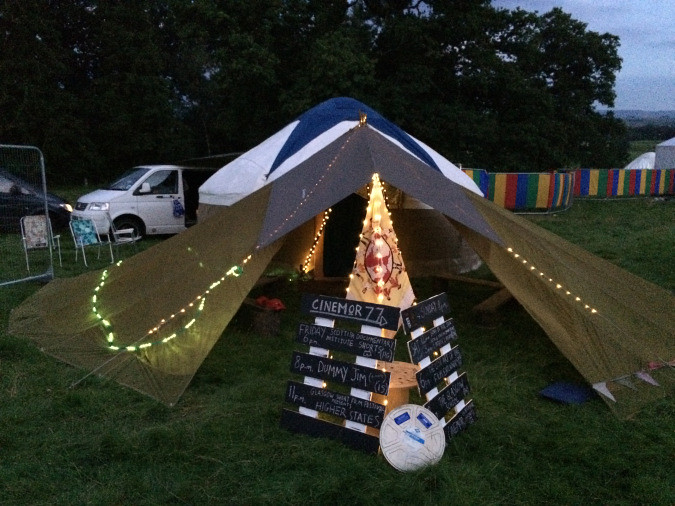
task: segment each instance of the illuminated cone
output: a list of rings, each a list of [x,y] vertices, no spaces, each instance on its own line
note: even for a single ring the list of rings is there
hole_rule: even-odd
[[[397,239],[383,195],[383,189],[378,174],[373,174],[373,183],[366,215],[347,294],[348,299],[358,300],[394,306],[404,309],[412,305],[415,297],[397,243]]]

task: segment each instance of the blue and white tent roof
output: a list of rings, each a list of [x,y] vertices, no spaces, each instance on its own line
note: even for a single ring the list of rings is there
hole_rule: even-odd
[[[307,111],[281,130],[222,168],[200,187],[200,203],[215,205],[230,205],[287,173],[352,129],[359,125],[360,113],[367,116],[367,126],[386,140],[419,160],[452,181],[476,193],[482,194],[476,184],[456,166],[425,144],[407,133],[380,115],[377,111],[354,99],[342,97],[328,100]]]

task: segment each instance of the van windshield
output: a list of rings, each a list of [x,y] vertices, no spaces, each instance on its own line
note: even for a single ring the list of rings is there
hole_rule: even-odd
[[[124,191],[128,190],[143,176],[151,169],[146,168],[138,167],[129,170],[123,174],[120,178],[111,184],[107,189],[110,190],[115,190]]]

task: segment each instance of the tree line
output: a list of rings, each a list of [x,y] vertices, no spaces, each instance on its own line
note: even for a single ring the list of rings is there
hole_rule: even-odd
[[[64,182],[103,181],[136,164],[173,162],[183,159],[249,149],[311,107],[328,98],[347,95],[364,102],[459,165],[501,171],[535,171],[578,166],[593,167],[621,166],[626,160],[628,144],[625,125],[611,114],[596,113],[595,106],[613,107],[615,76],[621,65],[618,36],[589,31],[586,25],[557,8],[543,14],[496,8],[487,0],[120,0],[5,0],[0,6],[0,143],[36,145],[44,152],[49,174]]]

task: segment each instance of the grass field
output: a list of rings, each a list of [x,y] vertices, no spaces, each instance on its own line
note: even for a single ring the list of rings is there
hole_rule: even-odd
[[[413,473],[399,473],[381,456],[367,455],[332,441],[293,434],[278,427],[291,353],[300,346],[293,342],[299,316],[299,285],[285,282],[265,289],[268,296],[280,297],[286,305],[279,336],[266,338],[251,331],[251,317],[243,308],[224,333],[177,405],[171,409],[110,381],[92,376],[70,389],[86,373],[44,355],[28,341],[5,334],[10,310],[40,287],[31,283],[0,288],[0,504],[462,504],[561,504],[674,505],[675,410],[671,398],[652,404],[631,421],[618,420],[599,398],[580,405],[562,405],[542,399],[537,392],[553,381],[584,382],[529,316],[514,302],[504,307],[497,328],[482,328],[472,319],[471,307],[492,293],[489,287],[421,279],[412,281],[419,299],[447,290],[479,421],[450,442],[439,465]],[[540,225],[667,289],[674,289],[673,254],[675,250],[674,201],[641,199],[613,201],[577,201],[567,212],[530,218]],[[74,263],[71,250],[57,276],[72,276],[85,269]],[[406,360],[405,337],[399,336],[397,359]],[[150,247],[155,239],[141,241],[141,247]]]

